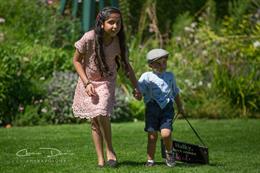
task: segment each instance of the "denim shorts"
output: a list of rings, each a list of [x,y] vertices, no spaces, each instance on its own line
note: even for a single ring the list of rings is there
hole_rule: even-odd
[[[165,108],[161,109],[159,105],[155,102],[157,101],[151,100],[153,101],[149,101],[146,105],[145,112],[145,126],[144,130],[147,132],[150,132],[161,131],[161,129],[170,129],[172,132],[172,126],[174,115],[174,111],[173,102],[171,101],[167,104]]]

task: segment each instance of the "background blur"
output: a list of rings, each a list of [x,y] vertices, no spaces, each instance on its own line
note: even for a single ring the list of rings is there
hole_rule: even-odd
[[[118,5],[122,11],[129,52],[130,60],[138,78],[141,74],[149,69],[145,60],[146,53],[152,48],[161,47],[169,51],[170,55],[168,69],[175,73],[188,117],[197,118],[260,118],[259,110],[260,98],[260,0],[254,0],[159,0],[119,0]],[[74,123],[80,123],[81,121],[73,117],[71,108],[75,86],[78,77],[73,67],[72,60],[74,49],[74,42],[78,40],[84,32],[82,28],[82,1],[78,1],[78,10],[77,14],[72,15],[72,0],[67,3],[63,12],[59,11],[62,3],[58,0],[7,0],[0,0],[0,126],[4,127],[10,124],[17,126],[51,124]],[[117,97],[117,105],[111,120],[115,122],[144,120],[144,102],[134,100],[129,82],[120,71],[118,76]],[[95,13],[99,10],[98,2],[96,2]],[[110,1],[105,1],[105,5],[110,5]]]

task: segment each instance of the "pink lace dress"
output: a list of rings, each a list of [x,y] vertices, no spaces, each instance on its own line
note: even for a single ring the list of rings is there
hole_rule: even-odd
[[[83,64],[87,77],[91,81],[95,88],[97,95],[98,96],[90,97],[86,94],[82,80],[79,78],[75,91],[73,103],[72,107],[75,118],[76,117],[89,119],[100,115],[105,116],[110,116],[113,110],[115,102],[115,85],[117,72],[116,69],[116,64],[115,57],[120,55],[120,50],[119,41],[116,36],[108,46],[104,46],[104,51],[107,63],[109,68],[113,75],[103,77],[101,76],[96,63],[94,48],[94,30],[86,32],[82,38],[78,41],[75,44],[76,49],[81,53],[85,54],[82,64]]]

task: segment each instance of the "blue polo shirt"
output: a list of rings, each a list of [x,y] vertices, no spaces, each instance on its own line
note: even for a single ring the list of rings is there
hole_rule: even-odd
[[[147,103],[151,100],[152,100],[156,101],[161,108],[162,109],[171,101],[175,102],[174,101],[174,99],[179,92],[179,89],[176,84],[175,78],[173,73],[169,72],[158,73],[152,72],[147,72],[143,73],[138,81],[139,88],[144,98],[144,102]]]

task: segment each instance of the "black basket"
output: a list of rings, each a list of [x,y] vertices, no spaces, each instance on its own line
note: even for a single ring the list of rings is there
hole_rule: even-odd
[[[179,161],[189,163],[209,164],[209,157],[208,148],[204,146],[197,145],[184,142],[176,140],[173,140],[173,150],[176,162],[177,161]],[[161,152],[162,158],[165,158],[165,147],[163,143],[163,141],[161,138]]]
[[[209,164],[209,155],[208,148],[202,140],[196,131],[185,116],[183,115],[182,115],[189,125],[197,137],[203,145],[204,146],[192,144],[174,139],[173,142],[173,150],[175,158],[175,160],[188,163],[194,163],[205,164]],[[163,143],[163,141],[161,138],[161,152],[162,158],[165,158],[165,147]],[[176,115],[174,120],[173,122],[177,119],[178,115]]]

